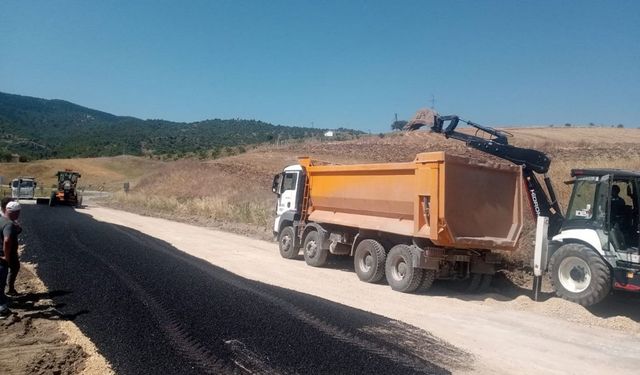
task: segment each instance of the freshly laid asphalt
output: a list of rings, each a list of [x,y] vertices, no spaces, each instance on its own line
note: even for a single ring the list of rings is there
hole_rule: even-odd
[[[23,226],[22,242],[26,245],[22,260],[37,264],[38,274],[47,287],[62,317],[73,321],[93,342],[118,374],[242,374],[247,373],[270,374],[370,374],[449,373],[440,363],[464,363],[469,355],[424,331],[397,321],[301,293],[245,279],[178,250],[167,243],[126,227],[100,222],[69,207],[38,206],[24,206],[21,219]],[[404,334],[421,343],[419,350],[413,345],[402,344]],[[284,261],[281,272],[287,272]],[[317,280],[322,283],[332,280]]]

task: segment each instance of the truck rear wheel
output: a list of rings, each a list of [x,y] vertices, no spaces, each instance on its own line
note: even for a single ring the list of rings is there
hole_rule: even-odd
[[[295,232],[292,226],[285,226],[280,232],[278,236],[279,250],[282,257],[286,259],[293,259],[297,257],[299,253],[299,247],[295,246]]]
[[[482,279],[478,287],[477,292],[480,293],[485,293],[489,291],[491,284],[493,280],[493,275],[489,274],[482,274]]]
[[[593,305],[603,300],[609,293],[611,289],[611,273],[609,267],[597,253],[587,246],[580,244],[568,244],[560,247],[552,256],[549,265],[551,272],[551,283],[558,296],[575,303],[585,306]]]
[[[328,250],[320,248],[319,237],[318,232],[314,230],[307,233],[304,243],[303,249],[305,262],[309,265],[315,267],[320,267],[324,265],[326,261],[328,254]]]
[[[410,246],[402,244],[395,246],[390,250],[386,260],[385,269],[386,278],[390,287],[394,290],[407,293],[415,291],[419,286],[423,279],[423,269],[414,267]]]
[[[482,293],[487,292],[493,279],[493,275],[488,274],[470,273],[466,279],[456,280],[452,280],[448,282],[449,288],[457,293],[468,294]]]
[[[354,268],[357,275],[360,280],[365,282],[374,283],[379,281],[384,277],[385,271],[385,265],[386,255],[384,247],[378,241],[371,239],[365,239],[358,244],[354,256]]]

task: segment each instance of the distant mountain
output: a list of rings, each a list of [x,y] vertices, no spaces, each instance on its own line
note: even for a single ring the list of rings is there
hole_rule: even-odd
[[[124,150],[127,154],[140,155],[167,155],[178,157],[189,155],[208,157],[236,152],[249,145],[279,140],[296,139],[322,135],[326,129],[320,129],[274,125],[262,121],[233,119],[227,120],[216,119],[190,123],[180,123],[161,120],[143,120],[133,117],[119,116],[84,107],[64,100],[49,100],[0,92],[0,160],[7,160],[13,152],[26,159],[110,156],[122,154]],[[349,135],[361,133],[357,131],[343,130]]]

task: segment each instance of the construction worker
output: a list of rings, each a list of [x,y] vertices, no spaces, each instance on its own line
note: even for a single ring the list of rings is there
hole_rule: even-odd
[[[20,262],[18,256],[18,236],[22,231],[21,227],[17,221],[20,215],[21,209],[21,205],[15,201],[10,201],[6,203],[3,198],[2,205],[2,211],[3,215],[0,221],[0,227],[2,232],[3,242],[3,252],[8,268],[8,276],[5,276],[8,289],[7,295],[18,295],[15,287],[15,283],[20,267]]]
[[[11,312],[7,305],[9,300],[5,294],[5,287],[7,279],[8,271],[8,263],[6,259],[2,250],[0,250],[0,319],[4,319],[11,314]]]
[[[10,265],[15,265],[17,260],[17,237],[19,232],[19,226],[13,222],[18,219],[21,207],[18,202],[7,202],[5,207],[3,207],[4,214],[0,219],[0,231],[2,238],[2,246],[0,246],[0,320],[9,316],[11,312],[7,305],[9,300],[5,294],[5,288],[10,267]],[[17,275],[17,271],[13,271],[12,275]],[[13,257],[15,249],[16,256]],[[3,206],[5,203],[3,199]],[[19,261],[18,268],[19,270]]]

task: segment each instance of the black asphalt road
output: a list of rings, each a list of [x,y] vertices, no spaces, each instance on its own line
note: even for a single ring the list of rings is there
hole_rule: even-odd
[[[397,321],[311,296],[245,279],[178,250],[167,243],[126,227],[96,221],[87,215],[68,207],[26,206],[22,214],[24,251],[23,260],[38,264],[38,273],[50,291],[63,317],[72,320],[96,345],[118,374],[242,374],[246,373],[275,374],[372,374],[449,373],[447,369],[468,368],[472,360],[470,355],[416,328]],[[285,260],[281,272],[287,272]],[[319,284],[332,280],[318,280]]]

